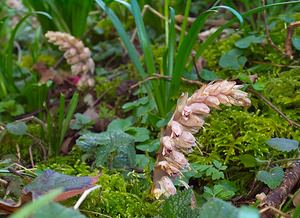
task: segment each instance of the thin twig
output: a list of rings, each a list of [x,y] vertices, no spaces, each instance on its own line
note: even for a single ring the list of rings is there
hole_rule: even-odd
[[[166,19],[161,13],[157,11],[149,5],[147,4],[145,5],[144,6],[142,12],[142,16],[144,16],[144,14],[148,11],[152,12],[152,13],[158,17],[163,20],[167,20]],[[131,40],[133,42],[136,36],[137,32],[137,28],[136,27],[132,35]],[[175,29],[178,29],[176,30],[181,31],[181,27],[175,24]]]
[[[265,97],[261,94],[257,92],[251,88],[248,88],[248,91],[255,95],[265,102],[268,105],[283,118],[292,126],[299,128],[300,128],[300,124],[299,124],[296,122],[287,117],[284,113],[271,102]]]
[[[288,57],[273,41],[270,35],[270,31],[269,27],[267,23],[267,16],[266,9],[264,9],[262,15],[263,23],[264,21],[265,32],[267,40],[271,47],[272,47],[276,50],[282,54],[286,57]],[[262,6],[264,7],[266,5],[266,1],[264,0],[262,0]]]
[[[299,69],[300,67],[300,66],[292,65],[288,65],[276,64],[269,62],[256,61],[252,61],[252,63],[262,64],[278,67],[284,67],[294,69]]]
[[[151,80],[160,79],[164,79],[169,81],[173,78],[170,76],[168,76],[159,74],[155,74],[151,76],[150,76],[143,80],[138,82],[135,84],[131,86],[130,85],[130,89],[136,88],[138,86],[142,85],[142,84]],[[202,82],[194,80],[189,80],[185,78],[181,77],[181,79],[182,81],[187,83],[189,84],[196,85],[201,87],[203,84]]]
[[[259,211],[260,213],[261,214],[269,210],[270,209],[277,213],[278,214],[284,217],[285,217],[289,218],[290,216],[284,213],[278,209],[272,206],[267,206],[269,207],[264,208]]]
[[[29,148],[29,154],[32,167],[35,167],[33,156],[32,149],[32,145],[30,145]]]
[[[42,151],[44,161],[45,160],[47,159],[47,152],[45,147],[42,141],[43,140],[41,140],[35,136],[29,133],[26,133],[26,135],[32,138],[40,147]]]
[[[295,21],[297,22],[293,22],[288,25],[287,30],[287,35],[285,43],[285,54],[291,58],[289,59],[293,59],[294,57],[293,58],[292,42],[292,37],[294,33],[294,30],[295,28],[300,26],[300,21]]]
[[[21,157],[20,148],[18,144],[16,144],[16,150],[17,154],[16,155],[18,159],[18,162],[21,162]]]
[[[111,216],[104,214],[98,212],[92,211],[81,209],[78,211],[82,212],[89,213],[100,216],[100,217],[113,218]]]
[[[5,186],[9,184],[8,183],[6,180],[0,178],[0,183],[4,184]]]
[[[25,117],[24,118],[14,121],[17,122],[24,122],[33,121],[41,125],[44,131],[47,132],[47,128],[45,123],[41,120],[38,118],[34,116],[30,115],[31,116]]]
[[[98,189],[102,187],[99,185],[97,185],[93,187],[89,189],[88,189],[85,191],[84,192],[76,203],[73,208],[76,210],[79,208],[82,203],[91,192],[97,189]]]

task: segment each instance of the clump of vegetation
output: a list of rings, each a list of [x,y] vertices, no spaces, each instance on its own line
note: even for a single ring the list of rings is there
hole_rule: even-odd
[[[73,0],[71,5],[68,0],[8,0],[0,6],[0,112],[0,207],[2,212],[13,217],[42,217],[46,214],[63,214],[63,218],[74,217],[246,217],[275,216],[299,217],[299,190],[300,92],[299,60],[300,42],[298,26],[300,0],[271,3],[267,1],[163,1],[136,1]],[[235,106],[248,106],[241,109]]]

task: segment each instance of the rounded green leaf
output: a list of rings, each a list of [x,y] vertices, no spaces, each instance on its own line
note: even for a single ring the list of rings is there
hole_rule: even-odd
[[[299,143],[298,141],[284,138],[273,138],[269,140],[268,139],[267,143],[270,147],[274,148],[280,151],[287,152],[289,152],[293,150],[297,150],[299,145]]]
[[[26,123],[22,122],[13,122],[15,123],[10,123],[6,125],[6,128],[8,132],[14,135],[16,135],[20,136],[26,134],[27,130],[27,126]]]

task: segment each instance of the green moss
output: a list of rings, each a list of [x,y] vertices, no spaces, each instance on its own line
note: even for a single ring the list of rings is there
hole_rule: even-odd
[[[292,70],[288,71],[282,72],[276,77],[271,77],[261,79],[266,83],[266,87],[264,93],[273,103],[287,114],[290,118],[300,122],[300,75],[298,70]]]
[[[53,66],[55,64],[56,60],[53,56],[47,55],[41,55],[37,58],[36,62],[41,62],[47,64],[49,66]],[[33,64],[34,64],[32,57],[32,56],[27,55],[22,58],[21,66],[26,68],[31,69]]]
[[[244,154],[249,154],[255,157],[265,159],[272,157],[280,157],[281,153],[269,148],[265,141],[273,137],[281,137],[299,139],[299,132],[295,131],[283,120],[279,117],[268,117],[268,114],[260,114],[259,110],[255,113],[250,113],[246,111],[243,111],[239,108],[232,107],[221,111],[213,111],[207,122],[208,124],[199,135],[198,139],[203,148],[202,148],[206,155],[201,155],[197,150],[189,156],[193,162],[208,163],[215,159],[224,162],[225,164],[234,166],[241,165],[240,160],[240,156]]]
[[[38,164],[36,167],[41,170],[50,169],[55,171],[58,172],[69,175],[86,176],[97,175],[98,171],[96,170],[92,172],[91,172],[90,168],[86,163],[82,161],[82,155],[81,151],[75,148],[68,155],[62,156],[57,156],[49,159]]]
[[[221,55],[230,50],[234,47],[234,43],[240,38],[240,35],[238,34],[233,34],[227,38],[223,39],[220,40],[215,43],[211,44],[207,49],[205,49],[202,56],[204,57],[205,61],[207,66],[206,67],[211,70],[218,71],[220,70],[218,63],[221,56]]]

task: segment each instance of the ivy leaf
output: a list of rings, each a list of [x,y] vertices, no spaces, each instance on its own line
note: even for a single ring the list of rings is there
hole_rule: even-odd
[[[92,120],[90,118],[83,114],[77,113],[73,116],[75,116],[75,122],[70,125],[70,128],[74,130],[79,130],[85,127],[90,124],[91,124]]]
[[[78,211],[71,208],[68,208],[61,205],[60,204],[51,202],[51,203],[44,206],[40,208],[35,212],[34,213],[32,217],[35,218],[53,218],[54,213],[55,214],[55,218],[71,218],[69,217],[76,218],[85,218],[85,216],[83,215]]]
[[[15,123],[10,123],[6,125],[6,128],[8,132],[14,135],[16,135],[20,136],[26,134],[27,130],[27,126],[26,123],[22,122],[13,122]]]
[[[284,138],[273,138],[269,140],[268,139],[267,143],[269,146],[280,151],[287,152],[289,152],[293,150],[297,150],[299,145],[299,143],[298,141]]]
[[[113,120],[109,125],[108,124],[107,131],[122,130],[124,131],[128,128],[132,126],[132,122],[131,119],[117,119]]]
[[[149,98],[147,97],[143,97],[135,101],[126,103],[122,106],[122,109],[126,112],[142,105],[144,105],[148,103],[149,102]]]
[[[236,43],[235,41],[235,46],[242,49],[247,48],[252,44],[257,44],[263,42],[263,39],[265,39],[261,36],[249,35],[251,36],[248,36],[239,40]]]
[[[126,132],[127,133],[133,136],[135,140],[135,142],[142,142],[146,141],[150,138],[149,134],[150,136],[150,132],[147,128],[137,127],[131,127],[127,129]]]
[[[269,188],[273,189],[279,186],[283,180],[284,176],[284,172],[282,168],[280,167],[273,167],[269,172],[265,171],[259,171],[257,174],[256,179],[266,184]]]
[[[160,141],[157,139],[158,140],[154,140],[149,143],[143,144],[136,146],[137,149],[142,151],[149,152],[153,152],[158,150],[160,145]]]
[[[222,68],[227,69],[235,70],[239,70],[244,67],[245,63],[247,62],[247,58],[244,56],[242,51],[238,49],[233,49],[229,51],[222,55],[219,61],[219,64]]]
[[[76,145],[81,149],[84,151],[89,151],[95,149],[98,145],[103,144],[107,141],[106,140],[99,137],[99,133],[93,133],[89,132],[79,137],[76,141]]]
[[[36,199],[40,196],[54,189],[63,188],[63,193],[56,197],[56,201],[62,201],[70,198],[76,195],[83,193],[87,189],[92,187],[98,181],[98,177],[80,177],[64,175],[51,170],[45,170],[41,175],[36,178],[29,184],[24,187],[22,192],[26,195],[30,193],[32,195],[32,199]]]
[[[155,159],[152,158],[143,154],[137,154],[136,157],[136,166],[139,168],[145,169],[146,168],[149,166],[151,170],[153,170],[155,162]]]

